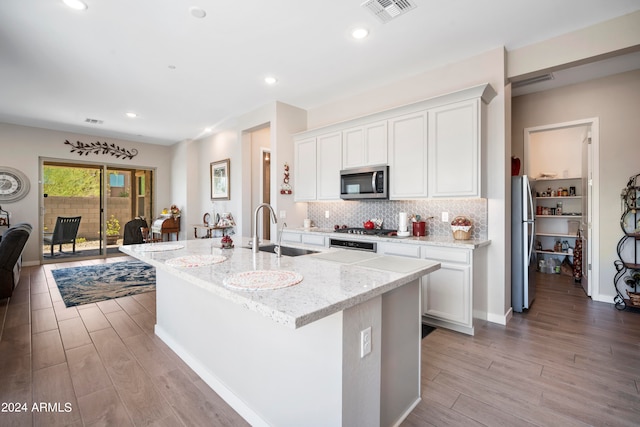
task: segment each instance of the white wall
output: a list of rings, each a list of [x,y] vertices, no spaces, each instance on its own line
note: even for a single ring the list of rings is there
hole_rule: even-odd
[[[198,177],[193,186],[198,188],[199,201],[192,204],[201,210],[199,223],[204,212],[231,212],[236,220],[236,233],[245,236],[251,236],[253,215],[251,197],[252,192],[251,143],[251,133],[256,130],[268,127],[270,131],[271,161],[271,204],[277,213],[281,210],[287,211],[287,221],[301,223],[307,210],[293,204],[293,195],[281,195],[279,191],[282,182],[284,161],[293,164],[293,134],[306,129],[306,111],[280,102],[273,102],[227,122],[219,124],[212,135],[195,141],[196,146],[193,157],[188,161],[198,165]],[[230,158],[231,200],[211,202],[209,184],[209,163],[220,160]],[[274,237],[275,227],[272,227],[272,240]]]
[[[29,127],[0,123],[0,147],[2,154],[0,164],[18,169],[27,175],[30,181],[31,188],[27,196],[18,202],[2,204],[3,209],[11,212],[11,223],[29,222],[34,228],[23,255],[24,262],[29,265],[38,264],[42,250],[42,231],[40,225],[39,207],[41,190],[39,182],[39,170],[40,158],[59,159],[67,161],[89,162],[103,164],[123,166],[130,168],[142,168],[155,169],[154,182],[155,208],[158,210],[171,205],[171,181],[170,148],[166,147],[122,140]],[[65,139],[72,142],[81,141],[86,143],[98,141],[112,143],[125,148],[138,150],[138,155],[131,159],[118,159],[108,154],[93,154],[80,156],[76,153],[71,153],[69,146],[64,144]]]
[[[566,87],[513,98],[513,151],[521,156],[523,152],[523,132],[524,128],[597,117],[599,118],[600,139],[599,164],[599,205],[594,207],[599,218],[600,230],[599,258],[593,261],[599,264],[599,277],[592,277],[593,299],[610,302],[615,294],[612,283],[615,272],[613,263],[616,258],[616,244],[622,235],[619,224],[621,212],[620,191],[625,187],[629,177],[640,172],[638,137],[640,133],[640,122],[638,118],[640,114],[640,70],[637,70]]]
[[[536,178],[545,173],[557,173],[557,178],[568,177],[582,177],[582,142],[586,134],[586,126],[579,126],[560,129],[549,130],[530,133],[529,147],[525,147],[526,158],[524,160],[525,172],[532,178]]]
[[[605,57],[614,52],[637,48],[640,43],[640,10],[580,30],[565,34],[509,52],[507,65],[509,78],[522,77],[538,74],[540,70],[551,71],[569,66],[591,61],[595,57]]]

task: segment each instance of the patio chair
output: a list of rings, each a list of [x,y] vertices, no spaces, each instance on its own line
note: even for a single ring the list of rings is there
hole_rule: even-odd
[[[76,217],[57,217],[55,227],[53,233],[44,233],[43,239],[45,244],[51,245],[51,250],[50,257],[54,256],[53,251],[55,245],[59,245],[59,252],[64,253],[62,250],[62,244],[71,243],[73,244],[73,248],[72,252],[75,253],[75,247],[77,235],[81,218],[81,216]]]

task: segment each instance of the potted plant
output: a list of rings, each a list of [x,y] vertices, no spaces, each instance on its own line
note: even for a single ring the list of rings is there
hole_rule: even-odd
[[[112,245],[116,244],[118,239],[120,236],[120,224],[118,219],[112,214],[106,224],[107,226],[106,232],[107,238],[107,244]]]

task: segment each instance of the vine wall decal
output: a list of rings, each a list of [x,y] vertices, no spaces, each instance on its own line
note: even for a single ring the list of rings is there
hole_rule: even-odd
[[[89,155],[89,153],[98,154],[109,154],[117,158],[128,158],[130,160],[138,154],[138,150],[122,148],[112,143],[110,145],[106,142],[100,142],[84,143],[78,140],[75,145],[67,140],[65,140],[64,144],[71,146],[70,152],[77,152],[80,156],[85,155]]]

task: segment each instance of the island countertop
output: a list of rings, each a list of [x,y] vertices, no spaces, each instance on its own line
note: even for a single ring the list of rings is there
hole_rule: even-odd
[[[235,249],[220,249],[218,239],[203,239],[121,246],[120,251],[169,273],[177,275],[195,285],[291,328],[298,328],[376,297],[440,268],[440,263],[432,261],[406,258],[340,249],[312,248],[317,254],[293,257],[283,256],[279,258],[268,252],[253,253],[248,246],[249,239],[238,237],[235,241]],[[273,290],[237,290],[223,285],[224,279],[234,274],[253,270],[274,270],[293,271],[303,276],[302,281],[295,285]],[[225,256],[225,260],[219,263],[192,267],[170,265],[178,258],[205,255]]]

